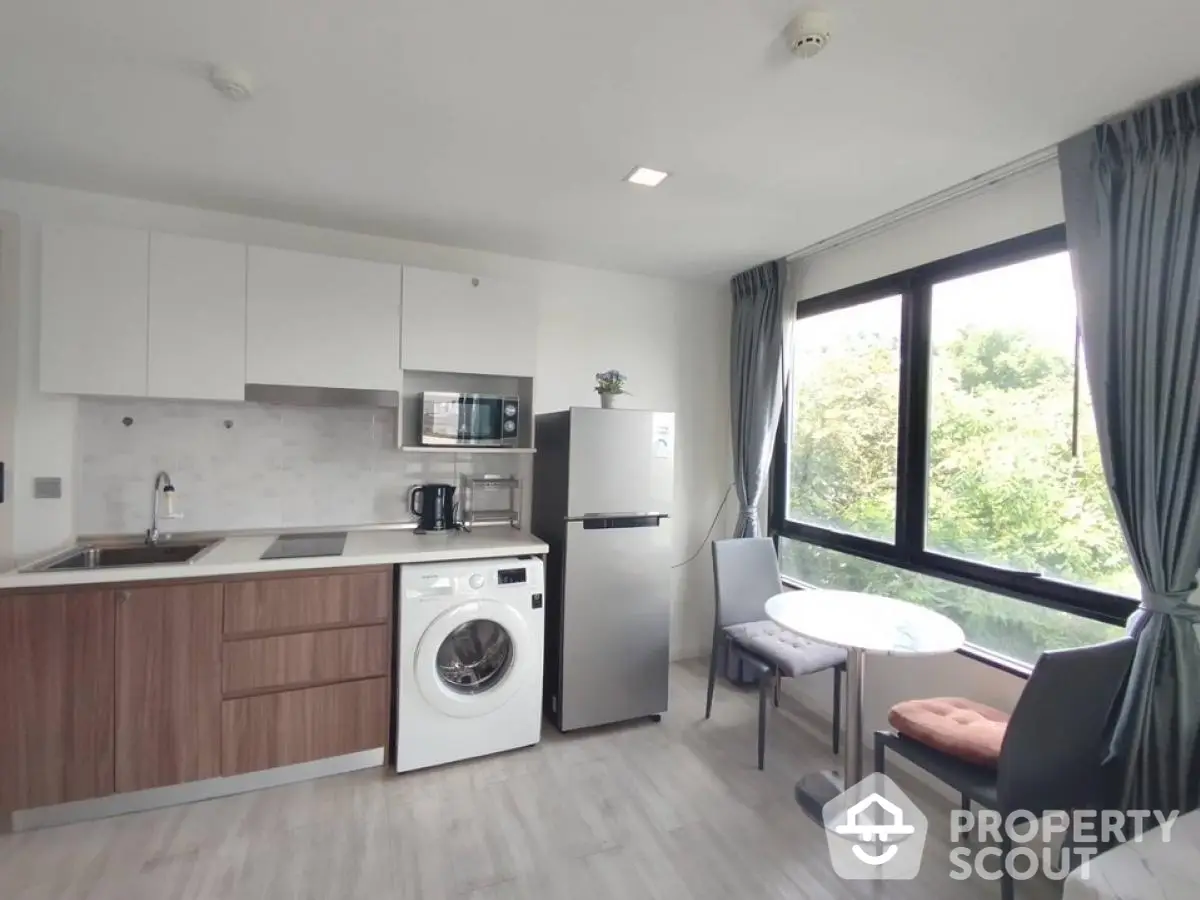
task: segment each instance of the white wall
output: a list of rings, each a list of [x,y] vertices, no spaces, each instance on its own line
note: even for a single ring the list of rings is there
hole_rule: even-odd
[[[9,269],[0,278],[0,302],[6,332],[16,342],[13,357],[0,365],[0,396],[7,395],[12,403],[7,411],[11,430],[11,452],[8,503],[11,520],[8,546],[0,545],[0,556],[18,563],[41,551],[61,545],[72,537],[75,469],[75,398],[43,396],[37,389],[38,306],[37,301],[39,246],[36,221],[13,207],[0,203],[0,229],[7,244],[3,258]],[[32,487],[33,479],[39,476],[60,477],[63,482],[63,497],[56,500],[34,500]]]
[[[904,221],[859,241],[793,262],[789,280],[798,300],[808,299],[1013,237],[1036,231],[1065,221],[1058,165],[1051,162]]]
[[[19,286],[17,279],[19,246],[18,219],[0,212],[0,460],[6,465],[1,486],[5,500],[0,505],[0,571],[9,567],[12,561],[14,502],[12,498],[12,463],[15,452],[15,419],[17,404],[19,330],[19,312],[16,304],[3,302],[4,298],[18,296]]]
[[[80,398],[76,441],[80,458],[75,505],[75,528],[80,535],[138,534],[148,528],[152,478],[165,469],[174,480],[176,508],[183,518],[160,523],[164,533],[410,522],[407,499],[411,486],[432,482],[456,484],[461,475],[527,476],[524,456],[402,452],[396,449],[396,409],[279,406],[248,403],[177,402],[148,399]],[[477,496],[479,510],[493,508],[503,497]]]
[[[0,272],[0,325],[18,318],[18,368],[15,375],[0,361],[0,415],[14,424],[12,544],[0,554],[25,559],[72,539],[76,529],[76,472],[77,400],[40,394],[36,388],[38,261],[41,225],[46,222],[118,224],[184,234],[519,279],[535,292],[541,305],[536,410],[596,403],[591,387],[595,371],[616,367],[628,374],[636,406],[677,412],[677,515],[673,524],[675,553],[681,561],[703,537],[730,476],[728,425],[728,287],[724,284],[662,280],[413,242],[401,241],[117,197],[0,180],[0,222],[6,242],[14,222],[18,225],[18,273]],[[696,655],[707,645],[712,598],[710,568],[703,557],[678,572],[673,651],[678,656]],[[65,479],[63,501],[32,501],[32,476],[56,475]],[[4,396],[15,396],[15,409],[4,407]]]
[[[901,222],[868,238],[792,263],[791,282],[798,302],[1064,222],[1058,166],[1049,164]],[[1025,680],[958,654],[928,659],[873,657],[868,659],[864,733],[887,727],[887,711],[898,701],[920,697],[966,696],[1006,711],[1013,709]],[[784,683],[790,696],[825,717],[832,713],[831,675],[826,674]]]

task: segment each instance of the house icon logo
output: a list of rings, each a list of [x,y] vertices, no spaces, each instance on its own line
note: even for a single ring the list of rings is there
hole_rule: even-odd
[[[916,805],[886,776],[874,773],[827,803],[823,809],[823,818],[832,862],[838,875],[849,880],[908,880],[916,877],[920,868],[928,825],[927,819]]]
[[[900,850],[898,841],[914,833],[916,827],[905,823],[903,810],[878,793],[873,793],[846,810],[846,822],[833,828],[839,834],[853,836],[856,841],[851,849],[859,860],[868,865],[879,866],[891,861]],[[874,854],[869,851],[880,844],[882,852]]]

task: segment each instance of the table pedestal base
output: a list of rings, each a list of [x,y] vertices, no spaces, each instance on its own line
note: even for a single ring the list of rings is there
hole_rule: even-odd
[[[796,801],[808,816],[823,826],[823,807],[845,790],[844,780],[841,774],[831,769],[806,774],[796,783],[794,793]]]
[[[866,654],[860,649],[850,648],[847,652],[847,686],[848,690],[845,747],[846,775],[832,770],[826,770],[804,774],[796,785],[794,795],[797,802],[811,819],[824,827],[822,810],[826,803],[843,793],[848,785],[853,786],[863,779],[863,717],[862,713]]]

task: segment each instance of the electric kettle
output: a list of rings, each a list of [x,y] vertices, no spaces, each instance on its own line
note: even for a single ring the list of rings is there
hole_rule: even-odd
[[[415,486],[410,490],[408,500],[410,513],[419,517],[417,533],[446,531],[456,527],[454,511],[454,499],[455,487],[448,484],[433,483]]]

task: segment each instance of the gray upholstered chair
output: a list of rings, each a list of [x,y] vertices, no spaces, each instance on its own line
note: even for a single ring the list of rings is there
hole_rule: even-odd
[[[1104,778],[1105,734],[1116,703],[1124,688],[1137,644],[1127,637],[1098,645],[1043,653],[1037,662],[1005,728],[996,767],[976,765],[893,731],[875,732],[875,770],[883,774],[887,749],[930,773],[961,793],[964,810],[973,801],[1006,817],[1023,810],[1037,817],[1051,810],[1102,809],[1108,793]],[[1014,883],[1006,873],[1002,879],[1002,899],[1013,900]],[[1006,833],[1002,838],[1002,852],[1007,856],[1013,847]]]
[[[766,618],[764,607],[767,599],[783,591],[774,543],[768,538],[743,538],[714,541],[712,547],[716,603],[707,692],[706,719],[710,717],[719,655],[727,657],[734,648],[759,670],[758,769],[764,768],[767,691],[773,691],[775,706],[779,704],[779,680],[784,677],[795,677],[833,669],[834,687],[833,750],[836,755],[839,749],[841,721],[841,675],[845,671],[846,653],[841,649],[809,641],[781,628]]]

